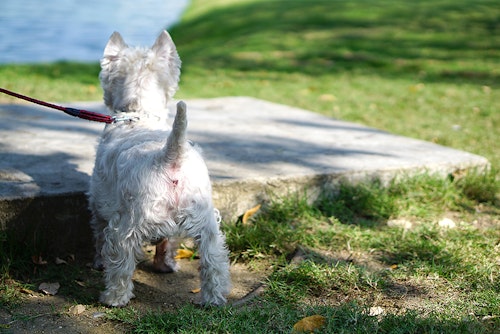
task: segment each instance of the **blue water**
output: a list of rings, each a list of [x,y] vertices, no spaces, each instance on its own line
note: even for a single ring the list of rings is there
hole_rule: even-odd
[[[96,61],[100,59],[105,45],[110,35],[115,31],[119,31],[129,45],[139,45],[148,46],[152,44],[161,30],[169,27],[179,19],[187,5],[189,0],[32,0],[0,0],[0,63],[26,63],[49,62],[61,60],[84,61]]]

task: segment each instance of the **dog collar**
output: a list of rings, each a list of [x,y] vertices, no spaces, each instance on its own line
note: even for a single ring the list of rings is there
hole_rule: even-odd
[[[123,122],[128,124],[142,120],[146,120],[150,122],[155,122],[159,123],[162,121],[166,121],[168,118],[168,116],[166,117],[150,114],[146,114],[135,112],[128,112],[116,111],[114,116],[112,117],[113,121],[113,123],[116,123]]]
[[[123,123],[130,123],[135,122],[140,120],[140,117],[136,116],[114,116],[112,117],[113,123],[125,122]]]

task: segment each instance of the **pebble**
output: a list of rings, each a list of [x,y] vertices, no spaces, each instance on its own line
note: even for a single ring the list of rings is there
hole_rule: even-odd
[[[387,226],[390,227],[405,228],[403,229],[408,230],[412,228],[412,226],[413,226],[411,221],[404,219],[392,219],[387,221]]]
[[[456,228],[456,223],[452,220],[448,218],[442,218],[438,223],[439,227],[443,228],[447,228],[451,229]]]
[[[97,319],[102,317],[106,315],[105,314],[104,312],[96,312],[92,314],[92,318]]]

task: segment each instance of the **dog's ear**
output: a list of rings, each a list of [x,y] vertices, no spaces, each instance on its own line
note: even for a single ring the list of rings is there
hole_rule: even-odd
[[[157,56],[164,58],[170,61],[174,60],[179,58],[178,53],[177,55],[176,47],[171,37],[165,29],[158,37],[155,42],[151,49],[154,51]]]
[[[119,53],[123,49],[128,47],[119,33],[115,31],[111,36],[104,50],[104,55],[103,53],[104,58],[112,59],[116,57]]]
[[[163,31],[158,37],[151,49],[158,61],[156,61],[158,81],[165,90],[167,100],[170,100],[174,95],[178,88],[178,84],[180,75],[180,70],[181,62],[174,43],[167,31]]]

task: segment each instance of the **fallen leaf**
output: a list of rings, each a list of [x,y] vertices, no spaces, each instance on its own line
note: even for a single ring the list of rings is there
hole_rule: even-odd
[[[56,265],[65,264],[67,264],[67,261],[63,260],[58,257],[56,257],[55,262]]]
[[[32,260],[34,264],[41,265],[46,265],[47,263],[47,261],[43,260],[41,256],[41,255],[36,256],[35,254],[33,257],[32,255]]]
[[[177,252],[177,256],[176,254],[175,259],[180,259],[191,258],[193,255],[194,254],[193,251],[186,249],[178,249]]]
[[[243,216],[242,220],[242,224],[244,225],[248,223],[248,219],[256,213],[261,207],[261,205],[259,204],[254,207],[246,211]]]
[[[195,293],[193,294],[200,293],[201,292],[201,288],[199,288],[191,290],[191,293]]]
[[[25,288],[21,288],[19,291],[22,293],[27,294],[31,296],[33,296],[35,294],[32,290]]]
[[[297,322],[293,327],[293,330],[299,332],[312,332],[317,329],[319,329],[324,326],[324,325],[326,321],[325,317],[324,317],[320,315],[314,315],[312,316],[306,317]]]
[[[69,313],[73,315],[79,315],[83,313],[85,311],[86,307],[84,305],[78,304],[79,305],[75,305],[69,308]]]
[[[60,284],[57,282],[53,283],[41,283],[38,290],[47,295],[56,295],[60,287]]]
[[[75,283],[80,286],[82,287],[86,287],[86,286],[85,282],[77,280],[75,280]]]
[[[394,264],[389,267],[391,268],[389,269],[394,270],[398,268],[398,265],[396,264]]]

